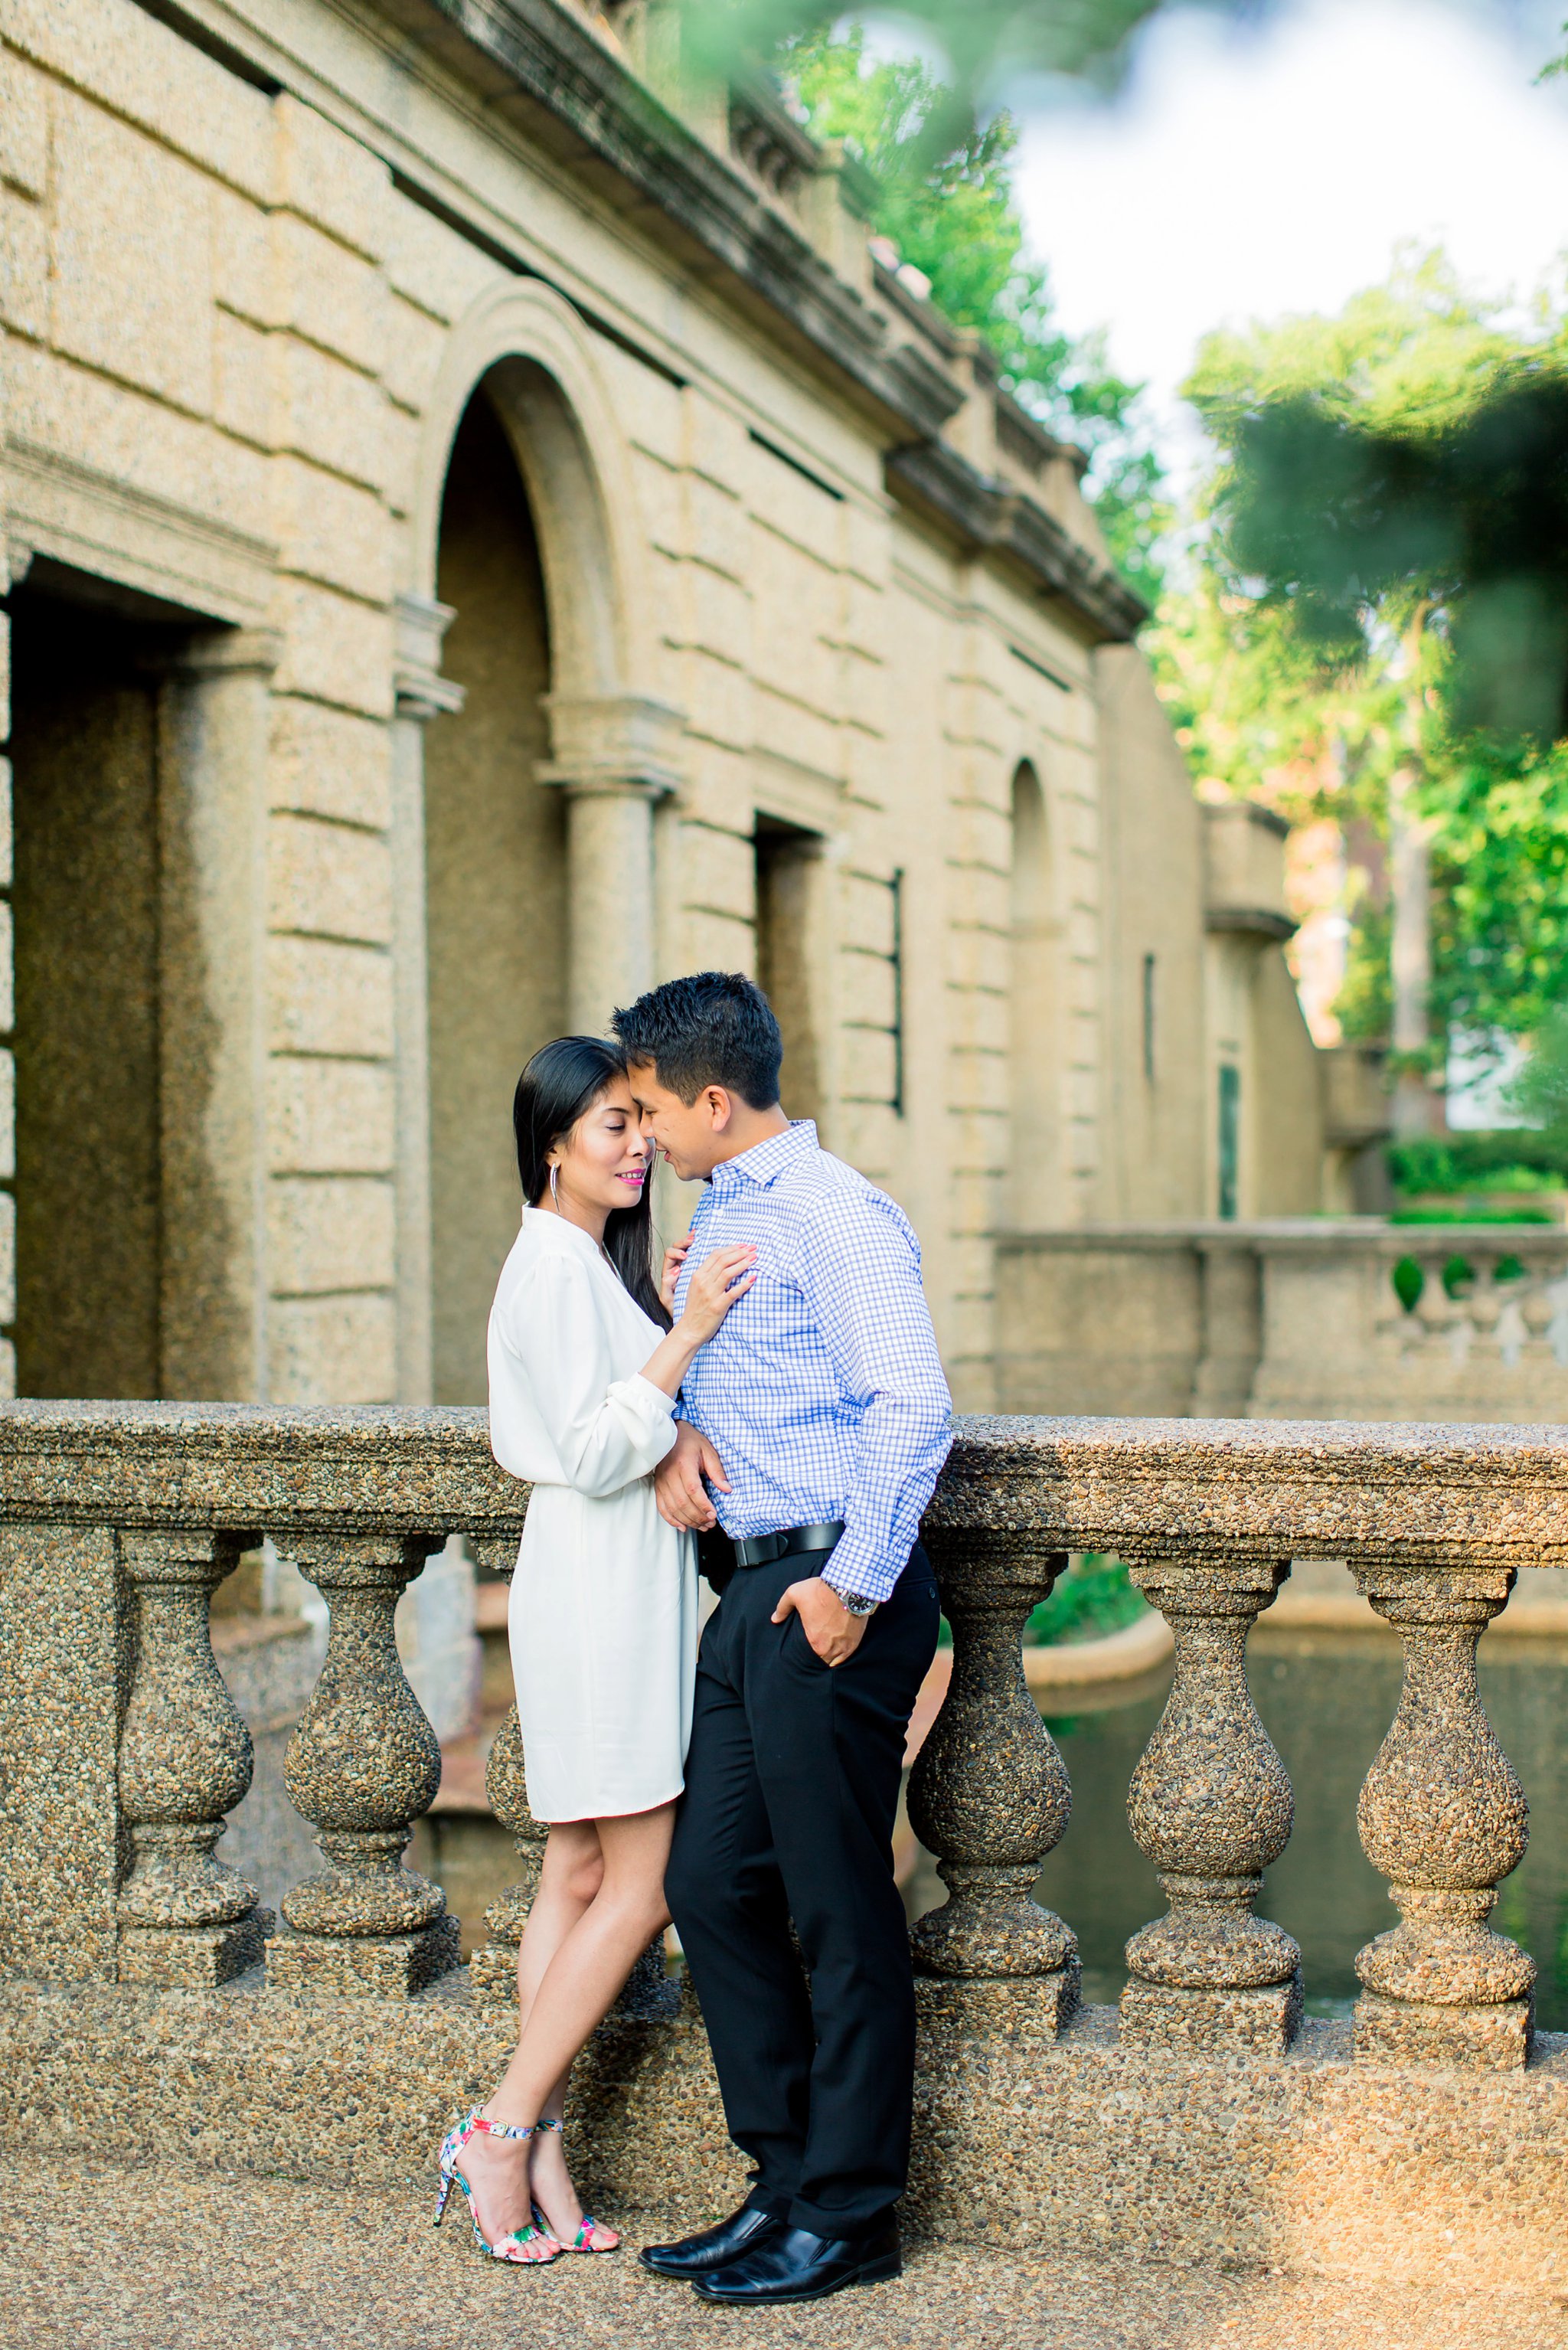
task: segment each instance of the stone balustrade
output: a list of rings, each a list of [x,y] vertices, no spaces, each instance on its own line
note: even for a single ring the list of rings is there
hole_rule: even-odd
[[[909,1811],[950,1895],[913,1929],[929,2012],[984,2012],[1051,2037],[1070,2028],[1080,1999],[1074,1930],[1033,1898],[1040,1862],[1070,1828],[1069,1777],[1022,1677],[1020,1633],[1074,1550],[1118,1554],[1173,1630],[1177,1664],[1166,1709],[1131,1781],[1128,1818],[1169,1905],[1129,1941],[1119,2029],[1129,2044],[1284,2053],[1301,2026],[1303,1982],[1297,1945],[1256,1906],[1292,1827],[1293,1791],[1247,1690],[1246,1637],[1299,1558],[1342,1557],[1405,1644],[1405,1692],[1360,1800],[1363,1845],[1388,1882],[1400,1920],[1361,1953],[1355,2046],[1371,2059],[1520,2067],[1531,2053],[1532,1961],[1485,1921],[1526,1844],[1526,1803],[1477,1694],[1475,1647],[1522,1565],[1568,1563],[1568,1440],[1540,1430],[1238,1422],[990,1419],[965,1421],[925,1527],[955,1646],[950,1691],[912,1774]],[[478,1413],[19,1404],[0,1410],[0,1722],[6,1795],[0,1827],[0,1960],[12,1975],[213,1988],[263,1968],[268,1987],[297,1995],[408,1999],[459,1966],[458,1929],[440,1887],[404,1865],[405,1846],[440,1783],[440,1750],[400,1664],[392,1621],[397,1596],[454,1531],[492,1567],[509,1573],[527,1496],[493,1463]],[[317,1835],[323,1865],[286,1892],[277,1923],[213,1851],[251,1777],[250,1742],[213,1657],[210,1594],[265,1533],[323,1596],[330,1622],[324,1663],[287,1751],[286,1790]],[[487,1781],[495,1814],[518,1840],[520,1879],[492,1908],[468,1973],[473,1999],[504,2007],[542,1850],[514,1712],[493,1743]],[[656,1951],[629,1985],[622,2013],[658,2019],[674,2002]]]
[[[953,1899],[915,1928],[916,1965],[938,1975],[1033,1980],[1035,2029],[1057,2031],[1073,2008],[1071,1931],[1027,1899],[1027,1875],[1064,1831],[1071,1801],[1060,1757],[1021,1705],[1017,1629],[1062,1553],[1116,1554],[1171,1625],[1177,1661],[1169,1699],[1129,1787],[1128,1818],[1171,1906],[1129,1940],[1119,2028],[1125,2042],[1282,2054],[1301,2027],[1303,1985],[1297,1945],[1252,1907],[1292,1829],[1293,1789],[1251,1700],[1244,1670],[1246,1635],[1299,1558],[1341,1557],[1405,1642],[1405,1694],[1362,1793],[1358,1821],[1366,1855],[1388,1880],[1402,1922],[1359,1954],[1355,2047],[1368,2059],[1518,2068],[1531,2052],[1533,1961],[1484,1922],[1525,1848],[1527,1804],[1480,1705],[1474,1664],[1479,1634],[1505,1603],[1519,1567],[1568,1565],[1568,1437],[1529,1429],[1360,1427],[1321,1423],[969,1420],[927,1519],[927,1534],[956,1645],[950,1691],[910,1785],[910,1819],[938,1858]]]
[[[1568,2285],[1568,2048],[1532,2031],[1532,1960],[1489,1923],[1500,1885],[1525,1851],[1527,1804],[1478,1697],[1475,1648],[1524,1566],[1568,1566],[1568,1438],[1542,1430],[1197,1420],[965,1419],[924,1526],[955,1645],[948,1693],[909,1779],[909,1814],[949,1892],[912,1929],[920,2021],[915,2221],[1044,2249],[1075,2243],[1407,2272],[1418,2259],[1491,2259],[1491,2166],[1507,2168],[1511,2262]],[[130,2154],[339,2178],[342,2154],[322,2114],[353,2110],[355,2175],[405,2180],[505,2056],[520,1937],[543,1854],[514,1713],[491,1745],[489,1797],[519,1850],[518,1878],[491,1907],[466,1968],[442,1888],[405,1864],[410,1830],[436,1792],[440,1752],[398,1660],[396,1598],[453,1533],[489,1570],[509,1570],[527,1496],[493,1464],[480,1413],[19,1403],[0,1409],[0,2135],[43,2126]],[[1246,1639],[1298,1560],[1343,1559],[1405,1647],[1404,1690],[1359,1800],[1361,1840],[1390,1888],[1390,1925],[1363,1950],[1354,2026],[1304,2019],[1298,1946],[1269,1916],[1267,1873],[1291,1835],[1293,1790],[1247,1690]],[[1040,1863],[1073,1829],[1068,1773],[1022,1677],[1020,1634],[1073,1551],[1118,1554],[1174,1632],[1176,1669],[1163,1714],[1130,1778],[1128,1816],[1167,1904],[1130,1939],[1121,2010],[1084,2006],[1074,1926],[1034,1898]],[[710,2212],[738,2189],[698,2016],[652,1950],[576,2075],[574,2131],[594,2195]],[[291,1738],[285,1780],[321,1852],[269,1915],[216,1848],[252,1774],[251,1743],[213,1655],[211,1595],[265,1535],[322,1596],[329,1623],[319,1678]]]
[[[1399,1225],[1382,1216],[1113,1226],[1007,1235],[1000,1244],[998,1348],[1000,1399],[1009,1411],[1054,1412],[1064,1408],[1268,1419],[1555,1425],[1568,1420],[1568,1229],[1557,1224]]]

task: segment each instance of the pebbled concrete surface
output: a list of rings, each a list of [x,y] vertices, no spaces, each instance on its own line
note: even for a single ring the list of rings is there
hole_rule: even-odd
[[[1149,2263],[1028,2258],[941,2245],[911,2252],[903,2279],[810,2306],[740,2314],[704,2308],[684,2289],[649,2278],[630,2254],[562,2261],[535,2272],[483,2262],[462,2224],[431,2232],[425,2183],[333,2194],[318,2186],[41,2159],[0,2164],[0,2344],[10,2350],[456,2350],[523,2341],[546,2350],[699,2350],[740,2337],[771,2350],[1560,2350],[1568,2341],[1568,2299],[1352,2286],[1334,2281],[1195,2271]],[[631,2244],[659,2233],[644,2220]]]

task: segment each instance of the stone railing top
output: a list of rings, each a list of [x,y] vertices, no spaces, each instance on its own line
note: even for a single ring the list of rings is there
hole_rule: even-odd
[[[956,1420],[954,1450],[926,1520],[934,1534],[1025,1535],[1035,1547],[1190,1561],[1338,1556],[1404,1566],[1568,1565],[1568,1430],[1538,1428],[1175,1419],[968,1418]],[[483,1410],[370,1407],[298,1409],[248,1406],[23,1401],[0,1407],[0,1516],[16,1521],[296,1532],[511,1534],[522,1520],[526,1490],[493,1462]]]
[[[933,1531],[975,1528],[1025,1533],[1041,1546],[1111,1553],[1126,1559],[1232,1560],[1314,1556],[1383,1561],[1397,1566],[1568,1565],[1568,1430],[1526,1427],[1137,1419],[970,1419],[958,1420],[958,1439],[926,1522]]]
[[[1349,1216],[1342,1218],[1286,1218],[1254,1220],[1185,1220],[1147,1223],[1104,1222],[1045,1231],[1005,1230],[994,1237],[1010,1253],[1054,1254],[1111,1252],[1138,1253],[1226,1247],[1273,1253],[1399,1255],[1442,1246],[1455,1253],[1478,1251],[1528,1259],[1562,1253],[1568,1231],[1562,1223],[1397,1223],[1383,1216]]]
[[[500,1468],[490,1452],[485,1412],[472,1409],[379,1407],[285,1408],[221,1404],[20,1401],[0,1406],[0,1517],[145,1527],[163,1525],[264,1530],[281,1534],[302,1529],[502,1535],[521,1526],[527,1489]]]

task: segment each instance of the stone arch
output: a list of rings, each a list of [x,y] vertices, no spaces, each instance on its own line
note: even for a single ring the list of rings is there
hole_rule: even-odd
[[[426,411],[410,514],[410,592],[417,598],[435,598],[441,508],[452,447],[475,392],[483,385],[513,450],[535,517],[550,618],[554,667],[551,691],[559,697],[602,697],[655,691],[655,652],[628,454],[582,323],[566,299],[541,283],[508,279],[487,290],[452,328]]]
[[[1061,1010],[1061,925],[1057,915],[1055,864],[1047,796],[1035,763],[1024,757],[1013,768],[1010,797],[1011,836],[1009,926],[1009,1134],[1007,1220],[1015,1229],[1040,1229],[1065,1222],[1061,1110],[1064,1081]]]

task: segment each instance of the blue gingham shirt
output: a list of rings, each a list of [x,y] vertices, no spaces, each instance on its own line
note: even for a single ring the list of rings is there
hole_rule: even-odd
[[[837,1590],[881,1601],[894,1590],[950,1445],[950,1400],[921,1283],[919,1242],[900,1209],[857,1171],[818,1148],[814,1122],[802,1119],[716,1168],[693,1219],[692,1238],[675,1295],[678,1314],[692,1273],[718,1247],[748,1242],[758,1246],[757,1280],[696,1357],[683,1384],[680,1409],[717,1450],[732,1490],[711,1496],[723,1530],[739,1537],[840,1518],[846,1527],[823,1574]]]

